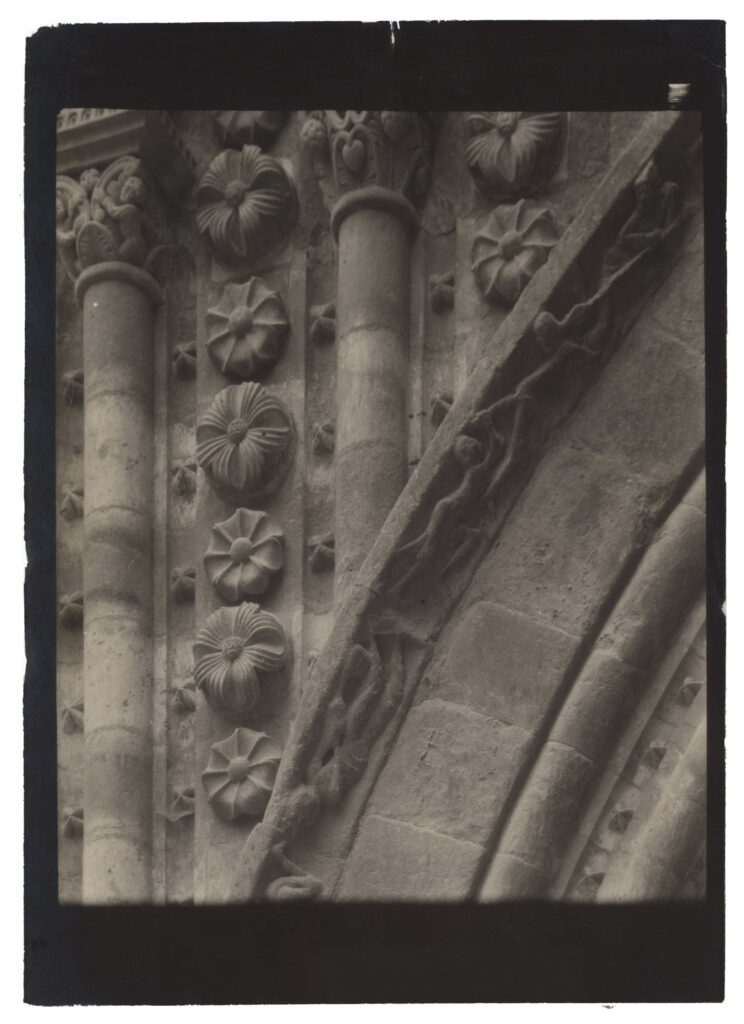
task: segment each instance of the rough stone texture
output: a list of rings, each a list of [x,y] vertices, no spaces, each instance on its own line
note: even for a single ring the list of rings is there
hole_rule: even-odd
[[[426,829],[475,843],[486,844],[491,824],[508,794],[529,736],[523,729],[508,726],[458,705],[435,699],[416,705],[409,713],[375,789],[370,805],[370,813],[405,821]]]
[[[402,900],[435,901],[460,900],[467,897],[471,878],[483,851],[478,845],[453,839],[438,833],[386,818],[371,815],[365,819],[347,863],[338,899],[395,901]]]

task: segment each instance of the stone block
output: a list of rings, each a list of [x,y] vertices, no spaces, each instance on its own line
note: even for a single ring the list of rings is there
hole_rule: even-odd
[[[588,451],[560,445],[547,454],[504,526],[497,545],[490,551],[474,579],[473,596],[494,600],[574,635],[582,635],[598,617],[602,603],[635,547],[639,528],[646,521],[652,486],[636,478],[630,478],[616,462]]]
[[[466,708],[440,700],[425,700],[411,709],[398,735],[395,745],[375,788],[370,805],[371,812],[411,823],[428,830],[486,845],[522,761],[529,736],[524,730],[509,726]]]
[[[341,900],[420,901],[445,901],[465,899],[468,895],[479,863],[484,852],[482,847],[397,821],[370,814],[365,817],[350,855],[337,898]]]
[[[482,601],[471,605],[459,621],[451,637],[448,653],[442,669],[433,679],[432,695],[470,707],[490,718],[531,731],[540,719],[550,697],[560,683],[574,653],[577,642],[574,637],[493,602]]]

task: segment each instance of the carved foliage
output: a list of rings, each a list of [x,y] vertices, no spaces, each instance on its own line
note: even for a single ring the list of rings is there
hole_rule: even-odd
[[[84,371],[80,369],[65,372],[62,377],[62,391],[65,404],[71,407],[82,404],[84,397]]]
[[[63,731],[67,734],[71,734],[77,731],[83,732],[84,728],[84,701],[82,695],[70,703],[63,706],[61,714]]]
[[[71,488],[66,492],[60,507],[60,513],[66,520],[70,521],[77,518],[82,518],[84,511],[84,490],[81,484]]]
[[[288,655],[288,641],[282,625],[274,616],[261,610],[257,604],[243,603],[236,608],[221,608],[209,616],[204,627],[198,632],[194,646],[194,677],[197,685],[203,692],[209,704],[218,710],[234,717],[242,718],[251,712],[260,695],[260,683],[266,674],[278,672],[286,663]]]
[[[197,191],[197,224],[199,231],[207,235],[217,256],[226,261],[257,261],[284,239],[296,220],[297,205],[294,187],[282,165],[276,160],[262,153],[256,146],[247,145],[240,151],[229,149],[216,156],[202,178]]]
[[[175,567],[171,572],[171,580],[170,584],[171,594],[177,604],[184,604],[193,603],[195,595],[195,581],[196,573],[194,567]]]
[[[273,576],[283,568],[285,556],[283,530],[275,520],[264,512],[240,508],[229,519],[213,526],[210,544],[204,558],[205,569],[212,584],[226,600],[236,602],[247,596],[262,594],[266,591]]]
[[[84,609],[84,599],[82,591],[75,591],[75,592],[61,596],[59,600],[59,617],[63,626],[68,629],[80,629],[83,623]]]
[[[263,814],[272,791],[282,750],[267,735],[244,728],[238,728],[226,739],[213,745],[208,766],[202,774],[202,780],[210,805],[218,815],[229,822],[243,816],[259,817]]]
[[[194,496],[196,489],[196,484],[197,464],[195,459],[174,460],[171,470],[171,486],[174,493],[183,498],[188,498]]]
[[[285,111],[268,111],[235,110],[231,111],[213,111],[213,116],[221,141],[228,147],[239,148],[245,145],[267,145],[279,134],[285,119]]]
[[[311,570],[315,573],[320,573],[332,569],[335,564],[335,538],[332,531],[323,535],[311,538],[308,543],[310,554],[308,559]]]
[[[139,266],[146,266],[160,235],[153,183],[142,161],[132,156],[125,156],[116,160],[102,173],[94,169],[83,172],[79,183],[66,176],[58,176],[56,196],[57,239],[62,258],[69,275],[74,279],[82,269],[104,261],[119,260]]]
[[[319,345],[335,341],[336,333],[336,311],[335,302],[331,301],[327,303],[313,306],[310,310],[311,323],[310,330],[310,338],[314,344]]]
[[[505,112],[483,111],[467,115],[465,123],[466,133],[469,137],[465,146],[466,161],[479,188],[489,197],[499,199],[525,197],[533,194],[545,186],[555,170],[559,159],[564,120],[564,114],[553,112]]]
[[[174,348],[172,358],[174,376],[179,380],[187,380],[196,376],[197,366],[197,350],[195,341],[190,341],[185,343],[177,344]]]
[[[431,275],[429,279],[429,297],[430,307],[433,312],[440,314],[452,309],[454,305],[455,292],[454,288],[455,278],[454,271],[439,275]]]
[[[219,392],[208,411],[199,422],[196,430],[197,460],[218,486],[249,495],[262,493],[278,482],[280,469],[287,464],[292,438],[290,414],[281,402],[256,383],[246,383],[228,387]]]
[[[513,304],[537,271],[547,260],[551,250],[558,241],[557,229],[549,211],[527,200],[522,200],[514,206],[499,205],[490,215],[483,229],[476,234],[472,250],[472,266],[479,288],[490,301]]]
[[[423,195],[428,187],[431,169],[429,126],[419,114],[409,111],[327,111],[311,111],[301,130],[301,139],[308,148],[318,177],[324,179],[332,175],[336,188],[342,193],[369,186],[378,186],[398,192],[411,200]]]
[[[209,336],[207,347],[211,359],[222,372],[250,380],[272,366],[278,360],[289,325],[283,301],[278,294],[270,290],[260,278],[253,277],[243,284],[227,284],[219,303],[208,310],[207,321]]]
[[[84,828],[84,811],[82,807],[65,807],[62,813],[62,832],[65,837],[70,838],[78,837],[82,836]]]

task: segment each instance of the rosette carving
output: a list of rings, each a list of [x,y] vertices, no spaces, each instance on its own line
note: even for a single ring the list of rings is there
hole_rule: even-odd
[[[56,233],[62,259],[70,277],[75,279],[83,269],[101,262],[118,260],[139,266],[147,266],[150,256],[154,255],[160,234],[155,204],[155,191],[149,175],[141,160],[132,156],[125,156],[116,160],[102,173],[95,169],[84,171],[79,182],[66,176],[57,177],[56,200]]]
[[[517,204],[497,206],[488,218],[483,229],[476,234],[472,250],[472,267],[479,288],[489,301],[513,304],[537,271],[547,260],[551,250],[559,240],[556,225],[549,211],[527,200],[521,200]]]
[[[247,145],[267,145],[279,134],[285,119],[285,111],[267,111],[236,110],[232,111],[213,111],[213,116],[221,141],[229,147],[237,148]]]
[[[263,814],[273,789],[282,751],[268,735],[239,727],[226,740],[213,744],[207,768],[202,774],[202,780],[211,808],[222,818],[229,822],[241,817],[259,817]]]
[[[210,408],[196,427],[197,459],[216,485],[249,495],[261,494],[278,484],[281,470],[287,466],[293,434],[290,415],[282,403],[257,383],[246,383],[227,387],[218,393]]]
[[[212,584],[227,601],[236,602],[247,596],[262,594],[266,591],[273,576],[283,567],[285,558],[284,532],[276,521],[264,512],[240,508],[226,521],[213,525],[210,545],[204,557],[205,569]]]
[[[283,301],[278,294],[270,290],[260,278],[253,277],[243,284],[227,284],[219,303],[208,310],[207,321],[209,336],[207,347],[211,359],[222,372],[249,380],[273,366],[279,357],[289,324]]]
[[[412,201],[424,195],[428,187],[431,170],[431,131],[423,116],[411,111],[310,111],[301,129],[301,138],[311,157],[316,175],[322,183],[332,180],[338,193],[342,194],[356,189],[375,186],[395,191]]]
[[[204,627],[198,632],[194,646],[194,679],[212,707],[229,715],[241,717],[252,711],[260,695],[260,678],[266,674],[278,672],[286,663],[288,655],[288,641],[281,623],[271,614],[263,611],[254,603],[244,603],[234,608],[221,608],[209,616]]]
[[[262,153],[256,145],[245,145],[241,151],[228,149],[216,156],[202,178],[197,191],[197,225],[200,233],[207,234],[217,257],[227,261],[256,261],[265,255],[287,236],[296,219],[297,205],[295,189],[283,166],[276,160]]]
[[[483,111],[469,114],[465,120],[466,133],[469,137],[465,145],[466,161],[477,185],[490,198],[502,199],[528,196],[543,188],[555,171],[559,158],[565,115],[554,112],[502,112]]]

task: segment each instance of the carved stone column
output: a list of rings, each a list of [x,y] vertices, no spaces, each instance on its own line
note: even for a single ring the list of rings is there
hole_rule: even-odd
[[[152,769],[152,385],[154,309],[161,297],[159,285],[146,269],[157,237],[153,227],[152,185],[141,160],[123,156],[103,171],[84,171],[80,183],[64,177],[57,182],[57,234],[69,274],[76,279],[76,295],[83,309],[85,503],[83,565],[85,624],[84,649],[84,696],[85,710],[83,900],[87,903],[147,902],[151,899]]]
[[[337,324],[337,409],[335,470],[336,486],[335,536],[337,604],[366,556],[407,479],[407,426],[405,408],[410,308],[410,241],[419,219],[411,200],[425,191],[429,176],[429,136],[426,121],[411,112],[379,111],[315,111],[301,130],[327,201],[332,205],[331,225],[338,247]]]

